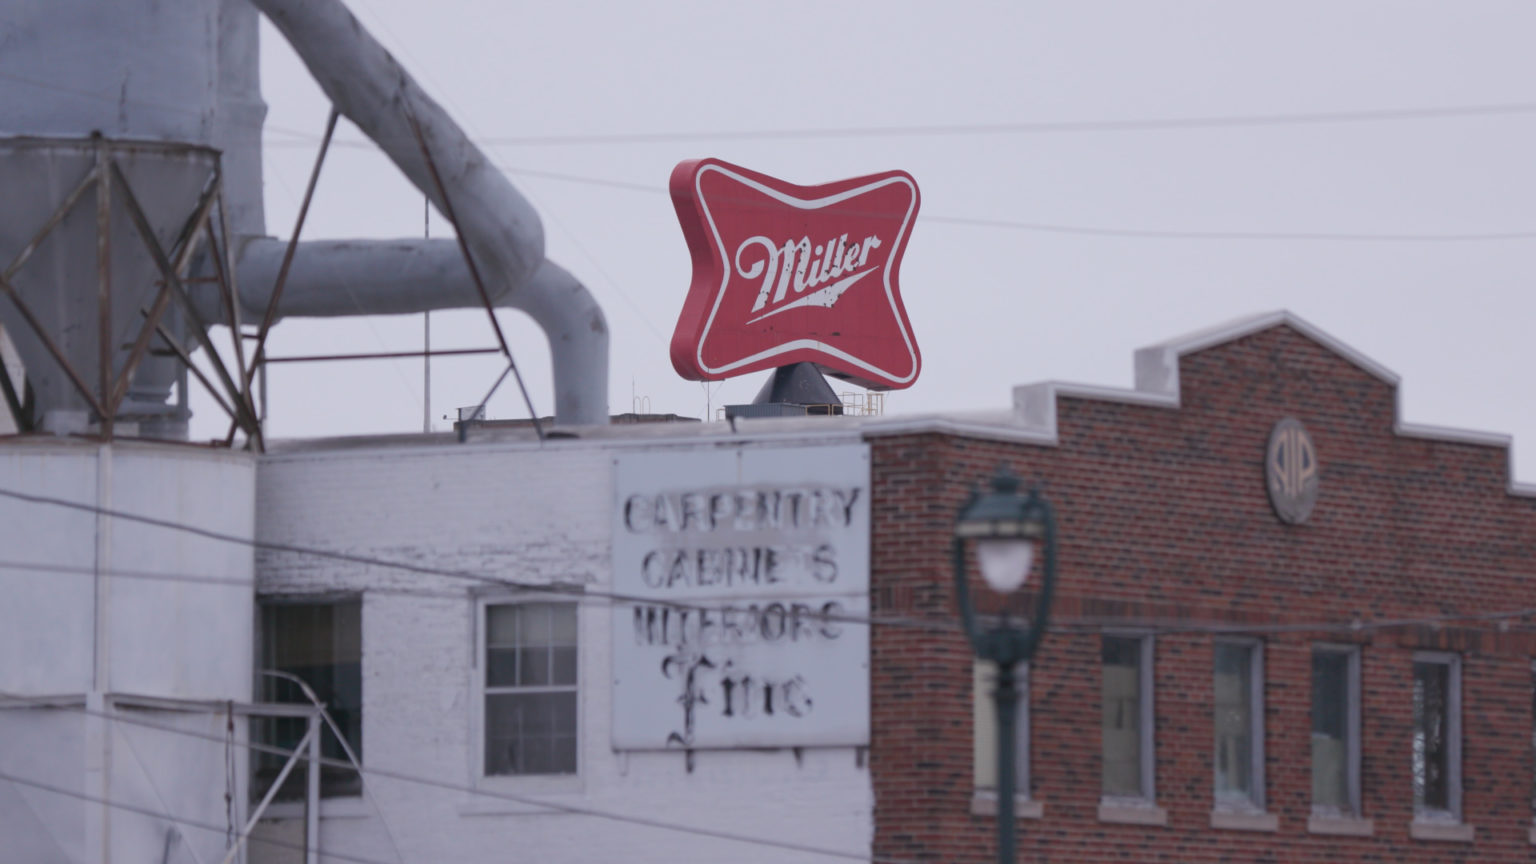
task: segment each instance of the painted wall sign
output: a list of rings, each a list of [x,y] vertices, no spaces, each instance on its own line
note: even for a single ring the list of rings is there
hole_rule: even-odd
[[[869,741],[869,627],[843,619],[868,615],[869,559],[869,453],[864,444],[834,446],[620,454],[615,459],[614,592],[636,600],[614,604],[612,631],[614,681],[612,745],[621,750],[864,745]]]
[[[1300,524],[1310,516],[1317,500],[1319,489],[1319,469],[1316,451],[1311,438],[1304,425],[1296,418],[1284,418],[1274,425],[1268,442],[1265,467],[1268,492],[1273,509],[1280,520],[1288,524]]]
[[[671,172],[670,191],[693,260],[693,279],[671,343],[672,363],[681,376],[691,380],[715,380],[804,361],[817,363],[828,373],[876,390],[909,388],[918,376],[922,361],[900,294],[898,270],[919,205],[918,185],[906,172],[894,171],[807,187],[794,185],[715,159],[683,161]]]

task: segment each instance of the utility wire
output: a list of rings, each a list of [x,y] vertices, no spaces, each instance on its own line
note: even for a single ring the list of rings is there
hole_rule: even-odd
[[[284,543],[251,539],[174,521],[145,516],[72,501],[0,488],[0,496],[37,504],[50,505],[135,522],[262,550],[307,555],[351,563],[474,582],[527,593],[575,597],[578,601],[585,597],[615,602],[698,610],[709,608],[692,603],[610,591],[588,590],[584,586],[566,583],[530,584],[482,574],[443,569],[425,565]],[[835,623],[868,624],[877,619],[820,610],[808,614],[815,620]],[[948,632],[956,627],[912,619],[894,619],[882,623]],[[726,598],[751,599],[750,595],[731,594]]]
[[[794,139],[871,138],[1061,134],[1285,127],[1536,115],[1536,101],[1477,105],[1260,114],[1061,121],[1026,121],[1003,123],[974,123],[841,127],[811,127],[749,130],[681,130],[650,132],[584,133],[484,137],[478,143],[488,147],[673,143],[705,141],[772,141]]]
[[[713,595],[691,595],[688,602],[640,597],[631,598],[599,592],[588,592],[576,586],[555,587],[498,579],[494,584],[531,593],[568,596],[580,606],[601,603],[654,605],[689,611],[714,611],[714,607],[700,604],[722,602],[781,599],[782,595],[744,591]],[[252,590],[260,584],[257,580],[135,570],[122,570],[0,559],[0,571],[31,571],[89,576],[102,575],[131,580],[158,581]],[[461,600],[468,596],[464,590],[439,590],[370,585],[367,589],[370,593],[439,599]],[[885,623],[858,616],[830,613],[824,619],[820,613],[815,613],[817,619],[837,623],[864,624]],[[861,598],[868,595],[863,591],[818,592],[815,598]],[[450,571],[441,571],[444,576],[458,575]]]
[[[175,824],[204,830],[222,835],[227,834],[227,826],[192,819],[88,794],[67,788],[7,773],[0,771],[0,779],[60,795],[121,810],[164,820]],[[235,832],[250,843],[260,843],[303,852],[307,849],[304,844],[273,838],[256,836],[252,833]],[[357,862],[361,864],[394,864],[389,861],[327,850],[321,857]]]
[[[557,583],[538,585],[503,578],[310,547],[249,539],[173,521],[138,515],[87,504],[0,488],[0,496],[37,504],[52,505],[160,527],[263,550],[286,552],[468,581],[535,594],[570,596],[578,603],[598,601],[670,607],[679,610],[714,611],[700,603],[720,599],[755,600],[752,594],[730,594],[715,598],[690,598],[694,603],[607,591],[586,590],[583,586]],[[1355,633],[1423,626],[1443,626],[1461,622],[1495,622],[1536,616],[1536,606],[1474,613],[1448,613],[1426,616],[1365,621],[1358,619],[1248,625],[1232,622],[1140,617],[1085,616],[1073,618],[1059,616],[1051,620],[1051,629],[1094,633],[1106,627],[1133,627],[1161,634],[1194,633],[1243,633],[1252,635],[1309,632]],[[900,627],[942,633],[959,632],[958,622],[883,615],[861,615],[815,611],[809,614],[814,620],[859,625]],[[142,578],[235,584],[209,577],[122,571],[131,578]],[[372,592],[462,598],[464,594],[416,589],[369,588]],[[74,573],[77,569],[62,565],[32,565],[25,562],[0,561],[0,569],[37,569]],[[859,592],[830,596],[864,596]],[[243,586],[253,584],[252,580],[239,580]]]
[[[854,852],[821,848],[791,841],[758,837],[715,829],[681,824],[493,790],[380,768],[355,766],[349,761],[322,756],[316,762],[323,766],[355,771],[363,775],[417,784],[471,795],[498,799],[573,815],[593,817],[641,826],[783,850],[878,864],[910,864],[900,859],[877,858]],[[219,743],[226,742],[224,736],[156,723],[124,713],[96,711],[80,705],[60,706],[50,698],[31,698],[0,691],[0,697],[16,703],[30,703],[43,708],[74,711],[85,715]],[[248,749],[291,758],[297,751],[259,742],[243,741],[235,744]],[[1,773],[0,779],[16,779]],[[216,826],[216,831],[224,832],[224,826]],[[151,812],[146,815],[165,816]]]
[[[1466,243],[1520,241],[1536,239],[1536,230],[1483,231],[1479,232],[1378,232],[1193,230],[1125,228],[992,218],[919,213],[918,222],[1077,236],[1164,240],[1248,241],[1380,243]],[[520,167],[493,160],[492,164],[507,175],[526,177],[660,195],[671,195],[664,186],[571,173]],[[370,142],[336,142],[332,146],[371,150],[376,149]]]
[[[1536,230],[1449,233],[1443,232],[1391,232],[1265,231],[1213,231],[1106,227],[975,217],[952,216],[918,213],[918,222],[1082,236],[1148,239],[1244,241],[1325,241],[1379,243],[1446,243],[1493,242],[1536,239]],[[669,190],[661,186],[558,172],[516,167],[493,162],[503,172],[511,175],[590,185],[669,196]]]
[[[1536,102],[1521,101],[1499,103],[1254,114],[1054,121],[1020,121],[995,123],[912,124],[879,126],[811,127],[747,130],[675,130],[651,132],[560,133],[514,136],[492,136],[479,139],[482,146],[521,146],[658,143],[705,141],[915,137],[1165,131],[1169,130],[1255,128],[1525,116],[1536,115]],[[98,90],[69,87],[52,81],[0,72],[0,79],[53,92],[117,104],[138,105],[190,116],[202,116],[202,111],[180,104],[136,97],[124,99],[117,88]],[[252,124],[272,132],[297,138],[310,134],[301,130],[259,122]]]
[[[1526,115],[1536,114],[1536,103],[1517,102],[1481,105],[1307,113],[1118,120],[898,126],[713,132],[618,133],[589,135],[559,135],[483,138],[476,142],[483,147],[512,146],[525,144],[642,143],[649,141],[733,140],[834,137],[893,137],[919,135],[1031,134],[1036,133],[1135,131],[1208,128],[1230,128]],[[1170,240],[1421,243],[1495,242],[1536,239],[1536,231],[1441,233],[1392,232],[1388,233],[1305,231],[1279,232],[1243,231],[1192,231],[1091,226],[1001,219],[920,214],[919,221],[1070,235]],[[509,174],[666,195],[667,189],[651,185],[565,173],[512,167],[497,163],[497,167]],[[116,102],[119,95],[66,87],[49,82],[2,73],[0,78],[56,92]],[[289,136],[289,141],[265,141],[262,147],[308,146],[319,139],[310,132],[267,124],[264,131]],[[198,113],[181,106],[141,99],[127,99],[125,104],[137,104],[190,114]],[[334,140],[332,147],[377,150],[377,145],[371,141]]]

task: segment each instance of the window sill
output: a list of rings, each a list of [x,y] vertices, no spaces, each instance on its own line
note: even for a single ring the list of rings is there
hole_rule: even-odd
[[[1128,801],[1101,801],[1098,811],[1098,821],[1106,823],[1154,826],[1166,826],[1168,822],[1167,811],[1150,802]]]
[[[1372,819],[1341,815],[1313,815],[1308,819],[1307,830],[1312,834],[1334,836],[1361,837],[1369,837],[1374,835],[1374,824]]]
[[[1437,821],[1421,821],[1417,819],[1410,823],[1410,837],[1417,840],[1469,843],[1475,840],[1475,826],[1466,823]]]
[[[975,790],[971,802],[970,811],[972,815],[983,816],[997,816],[997,796],[994,790]],[[1015,817],[1019,819],[1039,819],[1043,817],[1043,802],[1015,794],[1014,803]]]
[[[1278,815],[1258,810],[1229,808],[1213,810],[1210,815],[1210,826],[1216,829],[1259,832],[1278,832]]]
[[[359,796],[335,797],[320,800],[320,816],[321,820],[334,819],[366,818],[375,815],[375,811],[365,798]],[[283,801],[270,803],[262,817],[263,821],[301,819],[305,818],[306,804],[298,801]]]

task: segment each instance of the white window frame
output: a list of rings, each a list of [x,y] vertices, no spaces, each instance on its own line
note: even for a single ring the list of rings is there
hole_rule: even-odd
[[[1101,634],[1101,652],[1103,638],[1134,639],[1140,641],[1139,662],[1139,746],[1141,791],[1139,795],[1131,796],[1106,795],[1102,793],[1102,764],[1101,769],[1101,792],[1100,815],[1106,821],[1121,821],[1117,819],[1106,819],[1106,810],[1125,808],[1147,808],[1155,806],[1156,798],[1155,718],[1154,667],[1155,641],[1152,634],[1144,631],[1105,630]],[[1100,670],[1100,693],[1102,698],[1103,666],[1101,653]]]
[[[470,746],[468,754],[468,770],[472,785],[478,788],[533,792],[577,792],[582,790],[585,773],[586,681],[592,680],[587,664],[589,636],[581,604],[567,594],[521,594],[516,596],[492,595],[478,597],[472,605],[473,652],[471,660],[472,698],[470,706]],[[485,772],[485,718],[488,690],[486,682],[487,621],[490,607],[551,603],[575,606],[577,637],[576,711],[576,765],[574,774],[521,774],[492,775]],[[472,796],[459,807],[462,815],[539,812],[539,808],[510,801]]]
[[[973,784],[972,813],[978,815],[995,815],[997,806],[997,780],[995,767],[997,758],[997,729],[994,691],[997,666],[994,662],[977,659],[973,661]],[[1018,698],[1015,717],[1015,815],[1019,818],[1039,818],[1043,810],[1041,804],[1033,798],[1031,780],[1030,668],[1028,663],[1020,663],[1013,669]],[[983,783],[982,768],[992,775],[990,784]],[[985,741],[985,735],[990,735],[993,740]]]
[[[1416,823],[1443,824],[1459,824],[1463,823],[1462,794],[1462,657],[1458,653],[1434,651],[1414,651],[1412,658],[1412,664],[1431,664],[1447,666],[1447,715],[1446,722],[1447,756],[1446,776],[1447,786],[1447,809],[1420,808],[1415,801],[1413,818]],[[1410,785],[1412,781],[1412,747],[1410,741]]]
[[[1310,677],[1311,657],[1317,653],[1340,654],[1346,656],[1346,718],[1345,767],[1347,810],[1313,802],[1311,808],[1313,820],[1354,820],[1362,817],[1361,776],[1362,743],[1361,734],[1361,701],[1362,695],[1361,662],[1362,655],[1361,646],[1347,643],[1314,643],[1308,656],[1308,668]],[[1310,716],[1311,706],[1309,702],[1308,727],[1310,735]],[[1312,688],[1309,676],[1309,694]]]
[[[1249,685],[1250,787],[1247,795],[1241,798],[1218,796],[1215,791],[1215,758],[1212,777],[1214,809],[1220,811],[1264,812],[1266,807],[1265,748],[1265,716],[1264,641],[1256,638],[1220,637],[1213,641],[1212,674],[1214,679],[1214,646],[1225,645],[1249,648]],[[1214,749],[1214,719],[1215,707],[1213,698],[1213,745]]]

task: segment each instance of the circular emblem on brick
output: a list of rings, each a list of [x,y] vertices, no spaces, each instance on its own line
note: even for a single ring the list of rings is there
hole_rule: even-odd
[[[1300,524],[1309,517],[1317,500],[1319,488],[1319,468],[1314,444],[1304,425],[1297,419],[1288,417],[1277,422],[1270,435],[1266,453],[1265,470],[1269,499],[1278,518],[1288,524]]]

